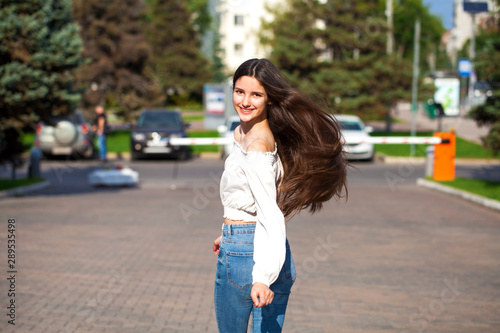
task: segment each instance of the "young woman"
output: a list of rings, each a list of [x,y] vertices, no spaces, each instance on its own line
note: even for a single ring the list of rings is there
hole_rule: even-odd
[[[309,208],[311,212],[319,210],[324,202],[334,197],[342,197],[346,188],[346,161],[343,155],[340,128],[334,119],[313,102],[292,89],[274,65],[266,59],[252,59],[245,62],[237,69],[233,78],[233,104],[242,124],[234,130],[234,149],[226,160],[220,186],[222,203],[224,207],[224,222],[221,236],[214,241],[213,250],[218,257],[215,285],[215,309],[219,332],[246,333],[249,319],[252,313],[252,332],[281,332],[290,291],[295,278],[295,269],[286,235],[285,223],[294,215],[303,209]]]

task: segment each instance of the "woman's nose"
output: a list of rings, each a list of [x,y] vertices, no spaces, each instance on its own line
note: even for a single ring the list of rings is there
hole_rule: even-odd
[[[247,106],[250,105],[250,96],[246,95],[245,96],[242,101],[243,105]]]

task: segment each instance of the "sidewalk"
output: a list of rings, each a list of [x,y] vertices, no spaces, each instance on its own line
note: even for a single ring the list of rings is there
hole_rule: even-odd
[[[213,304],[213,288],[216,259],[211,250],[213,241],[220,233],[222,207],[213,174],[207,171],[193,185],[172,189],[163,185],[117,190],[104,189],[90,193],[33,196],[0,200],[0,220],[16,219],[16,301],[16,326],[9,325],[5,314],[0,322],[0,331],[8,333],[217,333]],[[286,316],[284,333],[397,333],[421,331],[439,333],[500,332],[498,309],[500,305],[500,242],[500,213],[405,182],[391,188],[380,174],[400,172],[397,167],[374,164],[360,164],[361,171],[350,174],[349,202],[330,202],[317,214],[300,213],[287,226],[287,235],[291,245],[297,274]],[[0,289],[8,291],[6,224],[0,238],[3,260]],[[222,171],[222,162],[203,160],[205,169]],[[0,299],[3,307],[9,300],[6,291]],[[76,170],[70,176],[76,178],[80,173]]]

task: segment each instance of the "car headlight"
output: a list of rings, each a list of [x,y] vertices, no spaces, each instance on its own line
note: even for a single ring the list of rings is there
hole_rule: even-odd
[[[132,133],[132,135],[133,139],[137,141],[141,141],[145,140],[145,135],[143,133],[139,133],[136,132]]]

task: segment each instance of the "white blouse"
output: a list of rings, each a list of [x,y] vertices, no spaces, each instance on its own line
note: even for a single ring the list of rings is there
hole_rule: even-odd
[[[275,152],[244,151],[240,144],[234,140],[234,148],[225,161],[225,167],[220,184],[220,193],[224,211],[224,218],[249,222],[256,222],[256,226],[254,238],[254,265],[252,273],[253,283],[260,282],[270,286],[278,277],[285,260],[286,250],[286,233],[284,216],[277,204],[277,188],[283,173],[283,167],[279,158],[275,144]]]

